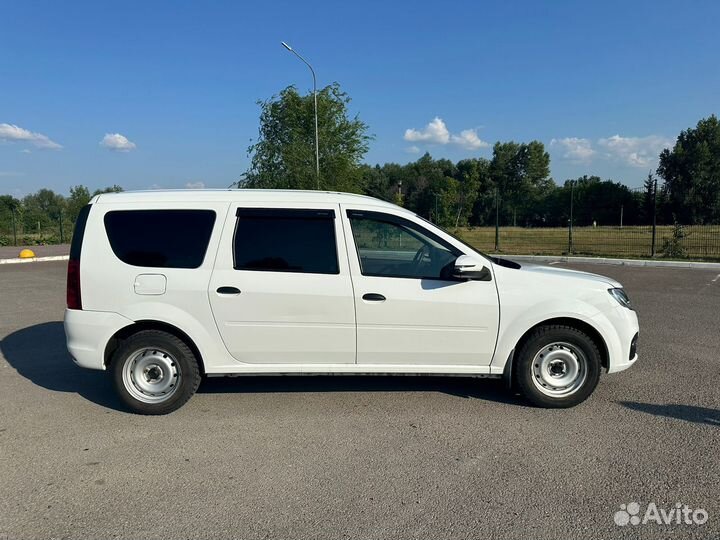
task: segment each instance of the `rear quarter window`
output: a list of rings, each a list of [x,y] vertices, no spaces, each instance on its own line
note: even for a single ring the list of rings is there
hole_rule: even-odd
[[[133,266],[163,268],[197,268],[203,263],[217,214],[212,210],[162,209],[164,210],[129,210],[109,211],[104,218],[105,228],[109,242],[114,253],[121,261]]]

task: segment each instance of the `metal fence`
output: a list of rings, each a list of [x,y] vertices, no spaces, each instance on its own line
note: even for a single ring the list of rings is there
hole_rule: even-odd
[[[619,206],[611,210],[617,224],[587,225],[578,226],[578,218],[570,220],[568,215],[567,226],[557,227],[513,226],[522,222],[524,217],[513,212],[495,212],[495,226],[463,227],[455,230],[457,235],[483,252],[513,255],[578,255],[635,258],[656,257],[660,258],[720,261],[720,224],[708,225],[658,224],[638,225],[623,225],[623,207]],[[0,215],[0,245],[27,246],[70,242],[74,225],[62,211],[54,220],[45,215],[37,219],[22,218],[6,208]],[[585,221],[593,224],[591,213],[585,208]],[[625,213],[625,219],[630,220],[637,217]]]
[[[3,208],[0,218],[0,246],[11,245],[20,246],[67,243],[70,241],[74,224],[68,221],[67,217],[61,212],[55,221],[45,216],[37,221],[24,219],[18,213]]]
[[[720,225],[664,225],[655,227],[655,235],[651,226],[599,227],[574,227],[571,234],[569,228],[549,228],[493,227],[461,228],[456,233],[465,241],[482,251],[504,254],[543,255],[578,255],[635,258],[646,258],[651,257],[679,259],[720,260]]]

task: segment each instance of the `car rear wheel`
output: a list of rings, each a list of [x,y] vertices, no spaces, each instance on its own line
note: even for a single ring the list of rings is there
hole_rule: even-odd
[[[119,396],[123,403],[134,412],[147,415],[167,414],[181,407],[195,393],[200,382],[200,374],[198,364],[194,354],[183,341],[171,334],[156,330],[145,330],[137,333],[126,339],[113,355],[111,365],[114,383]]]
[[[601,369],[601,359],[597,344],[585,333],[575,327],[556,325],[549,325],[536,328],[518,352],[516,373],[518,386],[527,399],[536,406],[552,408],[567,408],[579,404],[591,395],[598,383]]]

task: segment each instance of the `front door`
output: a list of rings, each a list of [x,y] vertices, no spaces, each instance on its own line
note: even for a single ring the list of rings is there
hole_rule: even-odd
[[[355,210],[352,206],[342,205],[344,224],[348,240],[348,249],[354,287],[357,327],[357,364],[416,365],[472,365],[485,366],[491,363],[496,341],[499,319],[499,304],[495,283],[491,281],[460,281],[452,278],[453,263],[464,251],[428,228],[422,221],[391,210],[373,211]]]
[[[243,204],[231,206],[208,291],[211,307],[220,333],[229,352],[238,361],[256,364],[329,364],[354,363],[356,350],[354,301],[338,205],[285,204],[282,208]]]

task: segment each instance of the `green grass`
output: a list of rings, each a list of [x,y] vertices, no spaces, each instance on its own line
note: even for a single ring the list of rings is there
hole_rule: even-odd
[[[573,227],[573,255],[603,256],[637,258],[647,258],[651,256],[652,226],[631,226],[627,227]],[[568,228],[535,228],[501,227],[499,237],[499,253],[521,255],[569,255]],[[656,232],[656,253],[658,257],[697,259],[706,260],[720,260],[720,225],[682,227],[685,236],[678,240],[678,245],[683,251],[679,254],[663,253],[664,240],[673,238],[673,226],[658,226]],[[460,228],[455,233],[469,244],[484,252],[495,252],[495,228],[491,227]]]

